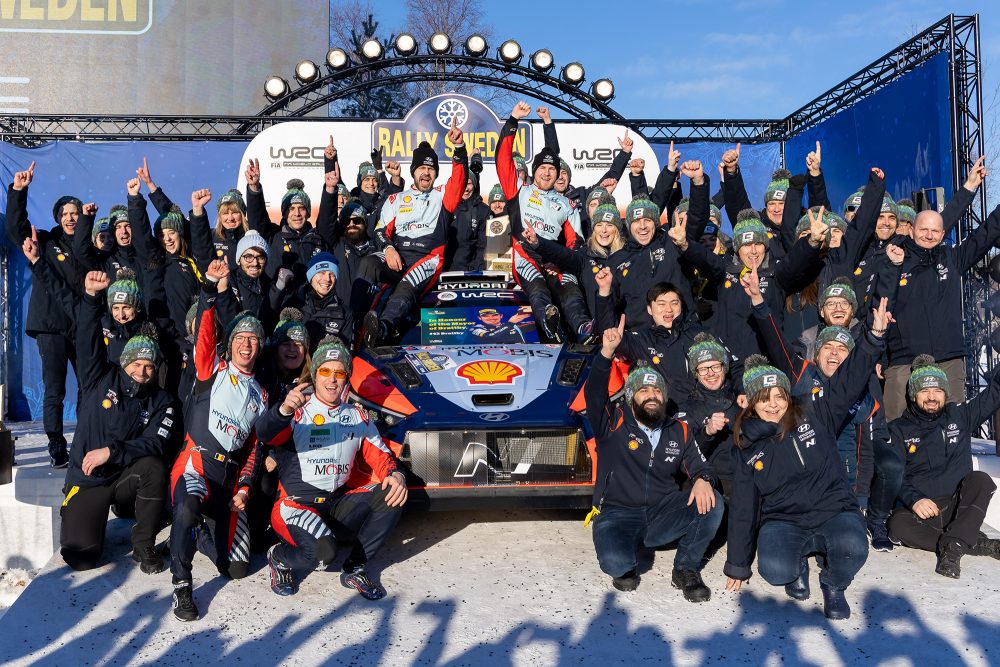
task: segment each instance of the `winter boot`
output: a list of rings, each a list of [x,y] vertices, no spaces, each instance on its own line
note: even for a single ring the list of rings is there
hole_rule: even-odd
[[[619,577],[612,577],[612,583],[615,588],[624,592],[630,592],[636,590],[640,582],[640,577],[634,569]]]
[[[199,619],[199,612],[193,601],[191,581],[176,581],[175,579],[174,584],[173,599],[173,611],[174,615],[178,620],[186,622]]]
[[[824,613],[826,617],[832,620],[842,620],[850,617],[851,611],[843,591],[830,588],[821,583],[821,590],[823,595],[824,605]]]
[[[866,520],[866,526],[872,549],[882,552],[889,552],[893,550],[893,543],[889,540],[887,525],[885,519],[877,519],[869,516]]]
[[[161,572],[165,569],[163,559],[154,547],[146,546],[148,547],[134,548],[132,554],[132,560],[139,564],[140,570],[145,574],[155,574]]]
[[[672,572],[672,578],[671,582],[673,587],[681,589],[686,600],[693,602],[701,602],[708,601],[711,595],[710,590],[704,583],[699,573],[693,570],[679,570],[675,568]]]
[[[1000,559],[1000,540],[988,538],[985,534],[980,533],[976,543],[969,552],[971,555],[992,557],[996,559]]]
[[[935,571],[940,575],[955,579],[960,579],[960,561],[966,550],[964,545],[959,540],[942,538],[938,545],[938,558]]]
[[[800,572],[798,578],[792,582],[785,585],[785,591],[788,596],[796,600],[801,601],[807,600],[810,596],[809,573],[808,558],[802,558],[800,564]]]

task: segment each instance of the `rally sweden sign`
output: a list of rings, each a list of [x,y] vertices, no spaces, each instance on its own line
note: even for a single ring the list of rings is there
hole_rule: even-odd
[[[479,148],[485,164],[494,162],[499,141],[500,130],[503,123],[488,106],[473,98],[458,94],[443,94],[425,100],[413,107],[403,120],[380,120],[372,123],[372,146],[382,148],[384,159],[407,162],[411,161],[413,152],[422,141],[427,141],[438,154],[451,159],[454,147],[446,136],[454,121],[459,129],[463,131],[465,144],[469,152]],[[532,156],[531,127],[528,122],[520,122],[514,141],[514,151],[522,156]]]

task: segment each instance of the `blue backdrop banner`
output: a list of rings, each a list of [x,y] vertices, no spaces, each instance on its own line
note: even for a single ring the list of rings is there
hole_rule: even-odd
[[[949,102],[948,54],[940,54],[921,65],[912,72],[787,142],[785,148],[786,163],[793,173],[805,171],[805,157],[819,140],[823,148],[822,163],[831,203],[842,215],[843,203],[858,187],[866,182],[870,168],[879,167],[885,172],[888,192],[894,199],[909,198],[916,189],[944,186],[947,197],[953,192]]]
[[[99,216],[105,215],[113,204],[126,202],[125,185],[146,156],[155,183],[185,210],[190,209],[190,193],[197,188],[209,188],[216,197],[235,185],[246,142],[141,142],[88,144],[71,142],[56,142],[25,150],[0,141],[0,212],[6,209],[7,185],[12,182],[14,172],[25,169],[33,160],[36,164],[34,180],[29,189],[28,218],[40,229],[53,228],[52,204],[60,195],[71,194],[99,206]],[[41,419],[43,389],[40,358],[34,340],[24,335],[23,328],[31,286],[27,264],[19,248],[14,248],[4,234],[3,242],[9,258],[10,320],[11,339],[8,354],[8,418],[12,421]],[[63,416],[68,420],[75,419],[77,386],[70,370]],[[155,220],[155,212],[150,205],[150,216]]]
[[[742,144],[740,151],[740,167],[750,201],[759,209],[764,206],[763,195],[774,171],[780,165],[780,145],[776,143],[768,144]],[[681,161],[692,160],[701,160],[706,175],[711,179],[711,193],[713,197],[720,189],[718,167],[723,153],[730,148],[735,148],[735,144],[729,144],[713,142],[698,142],[696,143],[675,144],[675,149],[681,151]],[[654,144],[653,149],[661,165],[666,165],[668,160],[669,145]],[[647,173],[646,177],[651,189],[658,174]],[[731,222],[723,222],[723,231],[728,234],[731,232]],[[681,185],[687,196],[689,184],[683,177]]]

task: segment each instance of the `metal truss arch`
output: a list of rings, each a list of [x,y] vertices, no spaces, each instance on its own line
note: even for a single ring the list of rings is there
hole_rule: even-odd
[[[428,81],[465,82],[500,88],[524,94],[546,102],[579,119],[593,120],[603,118],[624,121],[624,117],[580,86],[573,85],[549,74],[517,64],[506,63],[486,56],[481,57],[458,55],[415,55],[402,57],[390,57],[371,62],[356,64],[341,70],[333,70],[316,80],[293,89],[261,110],[257,116],[300,117],[320,108],[325,104],[349,97],[363,90],[411,82]]]

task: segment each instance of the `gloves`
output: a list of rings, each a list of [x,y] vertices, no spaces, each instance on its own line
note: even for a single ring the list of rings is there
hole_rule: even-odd
[[[382,156],[382,147],[372,150],[371,155],[371,160],[374,167],[379,172],[383,171]]]
[[[287,268],[280,268],[277,273],[275,285],[279,291],[284,290],[286,286],[293,277],[293,271]]]

